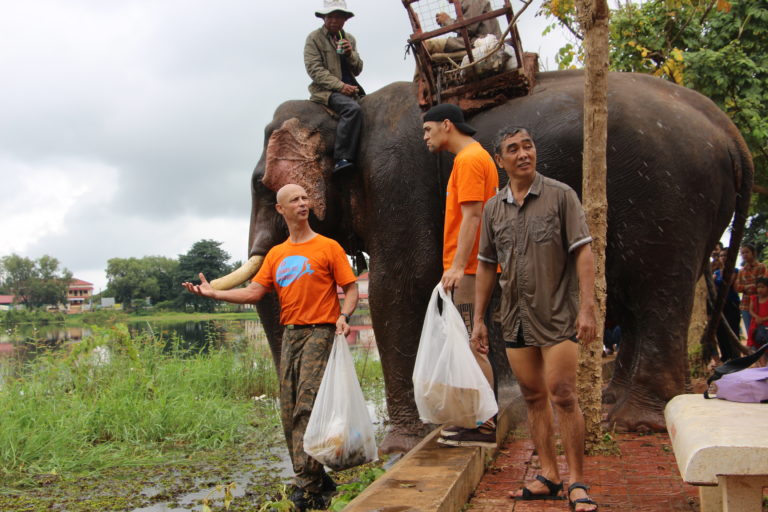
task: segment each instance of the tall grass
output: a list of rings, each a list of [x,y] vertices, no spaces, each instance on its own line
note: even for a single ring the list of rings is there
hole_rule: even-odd
[[[4,485],[18,485],[41,473],[89,473],[116,466],[139,465],[166,460],[169,455],[216,448],[242,440],[249,432],[255,414],[253,397],[277,395],[277,381],[271,358],[265,349],[234,350],[230,347],[195,351],[181,348],[182,340],[159,340],[146,333],[131,338],[124,324],[109,328],[96,328],[94,335],[73,346],[69,351],[60,351],[39,356],[14,379],[6,379],[0,393],[0,480]]]

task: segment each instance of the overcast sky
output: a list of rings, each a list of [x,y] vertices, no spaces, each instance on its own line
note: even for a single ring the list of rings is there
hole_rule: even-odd
[[[263,145],[263,130],[278,105],[285,100],[309,98],[302,55],[305,36],[322,22],[313,15],[323,0],[266,1],[262,0],[25,0],[0,2],[0,180],[3,192],[0,204],[0,257],[13,253],[36,259],[45,254],[55,257],[78,278],[94,283],[96,293],[106,287],[105,267],[108,259],[158,255],[176,258],[201,238],[214,239],[235,259],[245,259],[250,205],[249,178]],[[359,80],[369,93],[392,81],[412,78],[413,57],[404,58],[405,43],[411,31],[401,0],[348,0],[348,7],[357,14],[344,27],[356,37],[365,66]],[[538,1],[523,16],[520,26],[525,51],[539,51],[543,67],[555,70],[554,55],[566,38],[559,30],[542,37],[547,20],[534,16]]]

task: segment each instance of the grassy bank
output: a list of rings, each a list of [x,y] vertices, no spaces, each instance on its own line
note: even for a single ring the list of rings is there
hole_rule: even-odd
[[[277,506],[285,491],[285,447],[276,403],[277,379],[270,355],[265,346],[254,347],[245,343],[190,349],[184,339],[154,337],[149,334],[130,335],[124,323],[110,328],[96,327],[92,337],[39,354],[31,360],[1,359],[0,371],[0,510],[29,511],[65,510],[69,512],[126,511],[157,504],[164,508],[201,510],[201,501],[215,486],[237,481],[237,490],[230,512],[250,511]],[[384,387],[380,361],[366,351],[354,352],[355,365],[367,399],[377,403],[379,417],[384,416]],[[380,473],[373,464],[334,474],[336,481],[349,483],[350,489],[341,486],[338,501],[350,500],[364,484],[365,477]]]
[[[109,328],[96,328],[94,335],[66,350],[61,350],[38,356],[27,367],[17,370],[18,378],[6,378],[0,392],[0,483],[5,488],[35,484],[44,475],[88,474],[119,466],[134,466],[165,462],[197,452],[235,444],[254,434],[254,397],[276,396],[277,380],[270,356],[253,348],[234,350],[230,347],[194,352],[181,349],[181,340],[157,339],[145,334],[131,338],[124,324]]]

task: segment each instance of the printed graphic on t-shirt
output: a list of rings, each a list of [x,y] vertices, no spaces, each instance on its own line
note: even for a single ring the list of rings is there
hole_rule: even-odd
[[[284,287],[288,286],[299,279],[302,276],[306,274],[311,274],[314,272],[312,269],[308,258],[296,255],[294,256],[289,256],[282,260],[276,272],[276,280],[279,286]]]

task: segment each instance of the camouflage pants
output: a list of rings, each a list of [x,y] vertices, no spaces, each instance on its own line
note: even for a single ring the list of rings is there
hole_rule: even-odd
[[[295,485],[309,492],[319,492],[322,483],[323,465],[305,453],[303,447],[303,439],[309,419],[329,357],[336,327],[331,325],[313,328],[286,328],[283,335],[280,368],[280,394],[281,420],[295,475]]]

